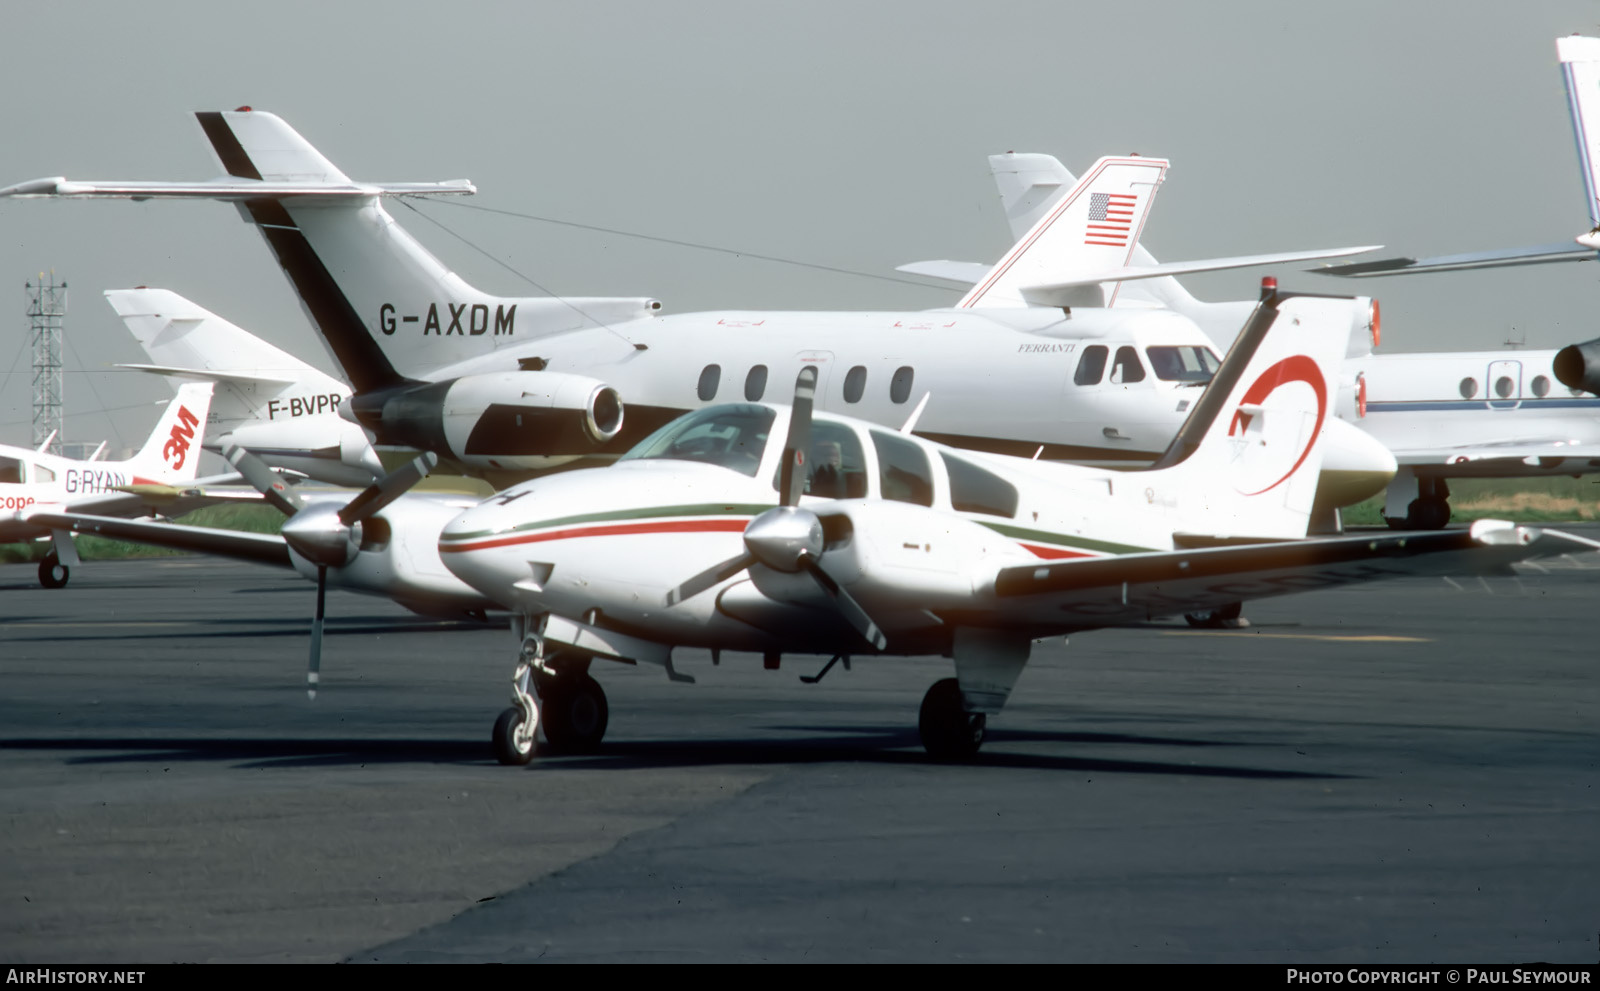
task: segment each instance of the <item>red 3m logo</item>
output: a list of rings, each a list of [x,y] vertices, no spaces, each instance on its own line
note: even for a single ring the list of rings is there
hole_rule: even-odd
[[[1250,496],[1259,495],[1276,487],[1292,476],[1305,460],[1319,437],[1327,409],[1327,387],[1317,363],[1307,355],[1294,355],[1278,362],[1262,373],[1241,399],[1241,405],[1259,405],[1280,387],[1296,382],[1303,382],[1314,391],[1317,407],[1315,422],[1302,449],[1290,468],[1275,481],[1261,489],[1243,494]],[[1242,433],[1248,425],[1248,415],[1236,409],[1229,430],[1229,437]]]
[[[185,407],[180,407],[178,414],[178,423],[173,426],[169,439],[163,447],[163,456],[170,464],[174,471],[182,469],[199,420]]]

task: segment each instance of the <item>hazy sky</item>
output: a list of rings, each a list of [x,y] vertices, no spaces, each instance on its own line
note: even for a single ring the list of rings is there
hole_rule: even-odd
[[[217,173],[191,112],[247,105],[279,113],[352,177],[396,181],[470,177],[481,192],[467,203],[885,275],[902,262],[935,258],[993,261],[1009,243],[984,156],[1005,150],[1051,152],[1077,172],[1102,154],[1137,152],[1173,160],[1143,239],[1161,261],[1372,242],[1423,255],[1558,241],[1588,227],[1554,43],[1558,34],[1600,34],[1600,5],[1593,2],[1116,2],[496,3],[148,3],[56,2],[6,8],[0,185],[35,177],[205,179]],[[0,440],[27,444],[31,430],[31,363],[24,282],[51,268],[70,283],[65,394],[68,439],[133,444],[151,425],[165,384],[109,365],[143,357],[99,294],[140,283],[175,290],[323,367],[331,367],[262,239],[224,204],[0,201],[0,347]],[[557,294],[656,295],[670,312],[728,308],[917,309],[953,304],[958,292],[824,272],[427,204],[422,209],[503,263]],[[1540,348],[1596,337],[1597,263],[1350,283],[1279,270],[1285,287],[1378,294],[1388,349],[1488,349],[1514,336]],[[469,281],[492,293],[539,293],[504,267],[398,205],[394,215]],[[1262,273],[1255,270],[1188,281],[1202,299],[1248,298]]]

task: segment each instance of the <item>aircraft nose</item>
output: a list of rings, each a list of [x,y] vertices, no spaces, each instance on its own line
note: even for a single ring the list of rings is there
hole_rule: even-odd
[[[1330,419],[1326,429],[1324,460],[1318,482],[1314,512],[1327,511],[1355,504],[1384,491],[1399,469],[1393,454],[1380,441],[1344,420]]]

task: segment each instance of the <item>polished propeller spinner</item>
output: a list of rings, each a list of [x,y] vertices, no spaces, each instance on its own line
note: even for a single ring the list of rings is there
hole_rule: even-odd
[[[271,505],[288,515],[280,531],[289,548],[317,566],[317,598],[311,638],[307,677],[307,693],[314,700],[318,686],[325,611],[326,576],[329,567],[342,567],[354,561],[360,551],[363,522],[382,510],[420,481],[438,462],[437,455],[426,453],[363,490],[342,507],[308,504],[281,476],[258,457],[236,444],[225,447],[223,455]]]
[[[758,563],[777,571],[792,574],[804,572],[812,578],[847,622],[868,642],[881,651],[887,642],[879,627],[853,597],[822,569],[820,562],[824,554],[825,543],[822,522],[815,513],[798,505],[807,480],[805,463],[811,440],[811,424],[818,373],[815,365],[802,368],[797,380],[779,482],[780,504],[754,517],[742,533],[746,552],[696,574],[667,594],[665,602],[669,607],[708,590]]]

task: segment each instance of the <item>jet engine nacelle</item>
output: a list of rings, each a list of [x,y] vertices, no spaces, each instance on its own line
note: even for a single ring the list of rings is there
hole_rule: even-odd
[[[1553,373],[1561,383],[1571,389],[1580,389],[1600,396],[1600,338],[1587,342],[1567,346],[1558,351],[1553,360]]]
[[[592,454],[616,436],[623,424],[623,404],[615,389],[598,380],[584,376],[542,371],[521,371],[469,376],[435,383],[409,385],[353,396],[348,408],[358,422],[375,433],[379,444],[403,445],[448,456],[470,469],[538,469],[552,467]]]

